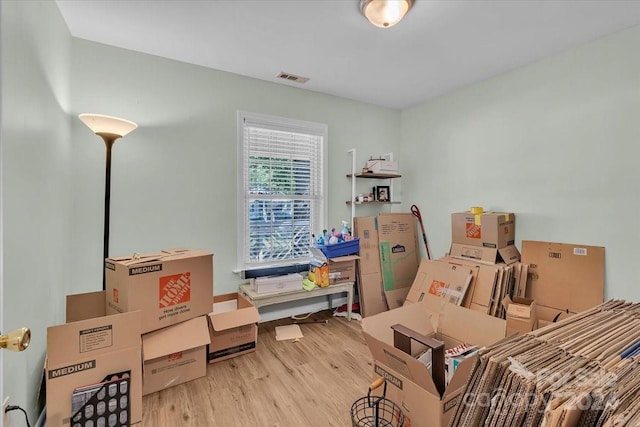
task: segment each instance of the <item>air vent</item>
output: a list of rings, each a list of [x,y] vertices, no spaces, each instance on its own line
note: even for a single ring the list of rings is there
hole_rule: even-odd
[[[290,81],[300,83],[305,83],[310,79],[308,78],[299,76],[283,72],[282,72],[277,75],[278,79],[279,78]]]

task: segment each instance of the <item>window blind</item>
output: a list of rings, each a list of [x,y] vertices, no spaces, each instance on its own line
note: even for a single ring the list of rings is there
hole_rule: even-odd
[[[305,122],[266,116],[257,116],[244,113],[239,115],[241,134],[241,173],[239,189],[241,193],[241,218],[239,228],[242,239],[239,245],[239,264],[242,269],[308,261],[312,233],[321,228],[324,221],[324,183],[326,126]]]

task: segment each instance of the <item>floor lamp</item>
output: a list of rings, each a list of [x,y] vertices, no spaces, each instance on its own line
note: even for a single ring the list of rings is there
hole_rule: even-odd
[[[106,163],[105,186],[104,221],[103,261],[102,265],[103,277],[103,290],[106,289],[104,261],[109,255],[108,251],[109,241],[109,224],[110,202],[111,161],[111,153],[114,142],[119,138],[123,137],[137,128],[137,124],[128,120],[99,114],[84,113],[79,115],[80,120],[95,133],[103,139],[106,146]]]

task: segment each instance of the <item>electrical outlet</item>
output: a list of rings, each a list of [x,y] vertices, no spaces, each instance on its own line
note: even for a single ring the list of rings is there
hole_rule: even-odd
[[[6,412],[6,409],[9,405],[9,401],[10,399],[8,395],[4,400],[3,404],[2,405],[2,410],[3,422],[2,427],[9,427],[10,425],[10,413]]]

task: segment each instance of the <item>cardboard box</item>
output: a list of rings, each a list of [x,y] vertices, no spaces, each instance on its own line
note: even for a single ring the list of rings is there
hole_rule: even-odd
[[[360,247],[357,277],[358,293],[360,301],[360,312],[363,317],[374,315],[387,310],[388,308],[383,285],[380,258],[377,222],[377,216],[370,216],[368,217],[358,217],[354,218],[354,222],[353,231],[355,236],[359,238],[360,242]]]
[[[356,261],[360,257],[356,255],[350,255],[331,258],[327,258],[319,248],[310,248],[312,255],[310,262],[310,269],[309,280],[312,280],[318,286],[322,287],[334,284],[347,283],[356,281]]]
[[[601,304],[604,300],[604,283],[605,251],[604,247],[573,244],[533,241],[522,241],[522,247],[523,257],[522,262],[529,265],[528,272],[528,291],[526,297],[536,300],[538,320],[550,322],[564,315],[577,313]]]
[[[418,270],[413,283],[406,297],[406,302],[419,302],[423,301],[426,295],[431,295],[453,304],[460,305],[464,298],[472,278],[472,272],[470,267],[449,264],[444,262],[434,261],[423,259]]]
[[[196,379],[206,375],[207,359],[207,352],[206,348],[209,343],[209,335],[206,316],[202,316],[142,335],[143,359],[143,395],[145,395]]]
[[[475,356],[461,361],[446,388],[434,379],[425,365],[416,358],[426,347],[412,340],[410,352],[401,351],[397,346],[392,326],[399,324],[425,337],[431,337],[443,342],[445,348],[451,348],[464,343],[487,346],[505,337],[505,321],[478,313],[446,302],[427,293],[421,302],[407,302],[404,306],[362,319],[363,334],[374,359],[374,378],[382,377],[387,380],[387,398],[393,401],[402,408],[406,418],[405,424],[414,427],[446,427],[459,401],[468,377],[476,360]],[[444,381],[444,360],[442,376]]]
[[[142,382],[140,325],[142,314],[138,311],[105,316],[105,291],[67,296],[67,324],[47,328],[47,355],[45,367],[47,426],[71,426],[72,398],[74,390],[90,385],[99,383],[115,374],[125,372],[129,375],[128,388],[128,417],[132,424],[142,421]],[[127,408],[117,408],[121,412],[127,412]]]
[[[391,213],[378,215],[378,235],[380,254],[381,269],[385,293],[404,288],[409,288],[415,278],[420,260],[420,254],[417,244],[416,218],[410,213]],[[388,297],[387,302],[392,307]]]
[[[356,262],[360,257],[356,255],[351,255],[334,258],[328,258],[329,274],[329,285],[344,283],[355,282],[356,278]]]
[[[303,275],[297,273],[293,273],[291,274],[265,277],[251,278],[250,281],[253,291],[257,293],[265,293],[282,292],[292,290],[298,290],[302,288]]]
[[[449,255],[454,258],[476,262],[486,264],[500,264],[498,263],[511,264],[520,261],[520,254],[517,248],[513,245],[497,249],[488,247],[482,247],[457,243],[452,243]]]
[[[504,248],[515,244],[515,216],[513,213],[499,212],[484,212],[480,214],[476,214],[470,210],[466,212],[460,212],[451,214],[452,229],[452,243],[462,244],[468,246],[476,246],[497,249]]]
[[[217,362],[255,351],[257,342],[257,324],[260,320],[260,316],[256,307],[240,293],[232,293],[213,297],[213,311],[208,315],[210,340],[208,352],[208,359],[209,363]]]
[[[398,173],[398,161],[393,161],[382,159],[371,159],[367,161],[366,168],[369,172],[374,173],[390,173],[394,174]]]
[[[506,320],[507,336],[510,336],[514,334],[525,334],[537,328],[537,317],[535,300],[519,297],[513,297],[513,299],[506,297],[503,301],[506,311]]]
[[[210,303],[213,293],[213,257],[211,253],[201,250],[183,250],[168,250],[150,254],[109,258],[105,261],[107,300],[107,315],[137,310],[142,310],[142,334],[207,314],[211,311]]]

